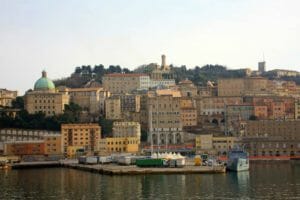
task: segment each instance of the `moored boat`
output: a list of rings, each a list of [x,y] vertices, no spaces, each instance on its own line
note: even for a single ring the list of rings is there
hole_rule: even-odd
[[[248,153],[243,150],[239,149],[234,149],[228,152],[227,169],[231,171],[245,171],[249,170],[249,158]]]

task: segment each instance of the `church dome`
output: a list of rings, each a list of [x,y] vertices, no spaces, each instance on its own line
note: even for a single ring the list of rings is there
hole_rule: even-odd
[[[54,84],[51,80],[47,78],[47,74],[44,70],[42,73],[42,77],[35,82],[34,86],[34,90],[53,90],[55,89],[55,85]]]

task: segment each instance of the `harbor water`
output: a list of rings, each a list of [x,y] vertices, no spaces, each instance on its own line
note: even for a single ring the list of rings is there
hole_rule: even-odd
[[[300,161],[283,162],[280,161],[262,162],[251,163],[250,171],[219,174],[200,174],[178,175],[158,175],[110,176],[64,168],[33,169],[13,170],[0,170],[0,200],[13,199],[32,199],[37,200],[42,199],[49,200],[66,199],[75,200],[80,199],[84,200],[97,199],[112,199],[116,200],[121,199],[300,199]]]

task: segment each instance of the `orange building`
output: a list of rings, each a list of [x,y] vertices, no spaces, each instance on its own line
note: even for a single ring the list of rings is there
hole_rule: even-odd
[[[75,148],[80,147],[86,151],[86,152],[91,153],[97,151],[98,151],[98,144],[101,137],[101,128],[98,124],[94,124],[92,123],[90,124],[63,124],[62,123],[61,128],[63,151],[63,152],[66,156],[68,152],[68,148],[73,147],[71,146],[77,147]]]
[[[266,106],[267,108],[267,118],[270,119],[294,119],[295,117],[295,99],[291,97],[273,96],[263,96],[251,97],[249,96],[244,98],[245,102],[252,104],[255,106]]]
[[[33,140],[31,141],[15,141],[5,142],[4,145],[4,155],[15,155],[19,156],[28,155],[45,155],[45,144],[43,140]]]

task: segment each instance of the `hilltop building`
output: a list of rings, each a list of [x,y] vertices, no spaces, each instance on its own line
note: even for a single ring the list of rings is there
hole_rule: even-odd
[[[12,101],[16,99],[18,92],[16,91],[12,91],[5,89],[0,89],[0,107],[11,107],[12,105]]]
[[[66,93],[61,93],[56,90],[55,87],[54,83],[48,78],[47,79],[47,74],[44,70],[42,73],[42,77],[35,82],[34,86],[34,90],[26,92],[24,105],[26,110],[31,114],[41,112],[45,113],[46,116],[50,116],[58,114],[62,114],[64,112],[64,108],[66,104],[69,104],[69,95]]]

